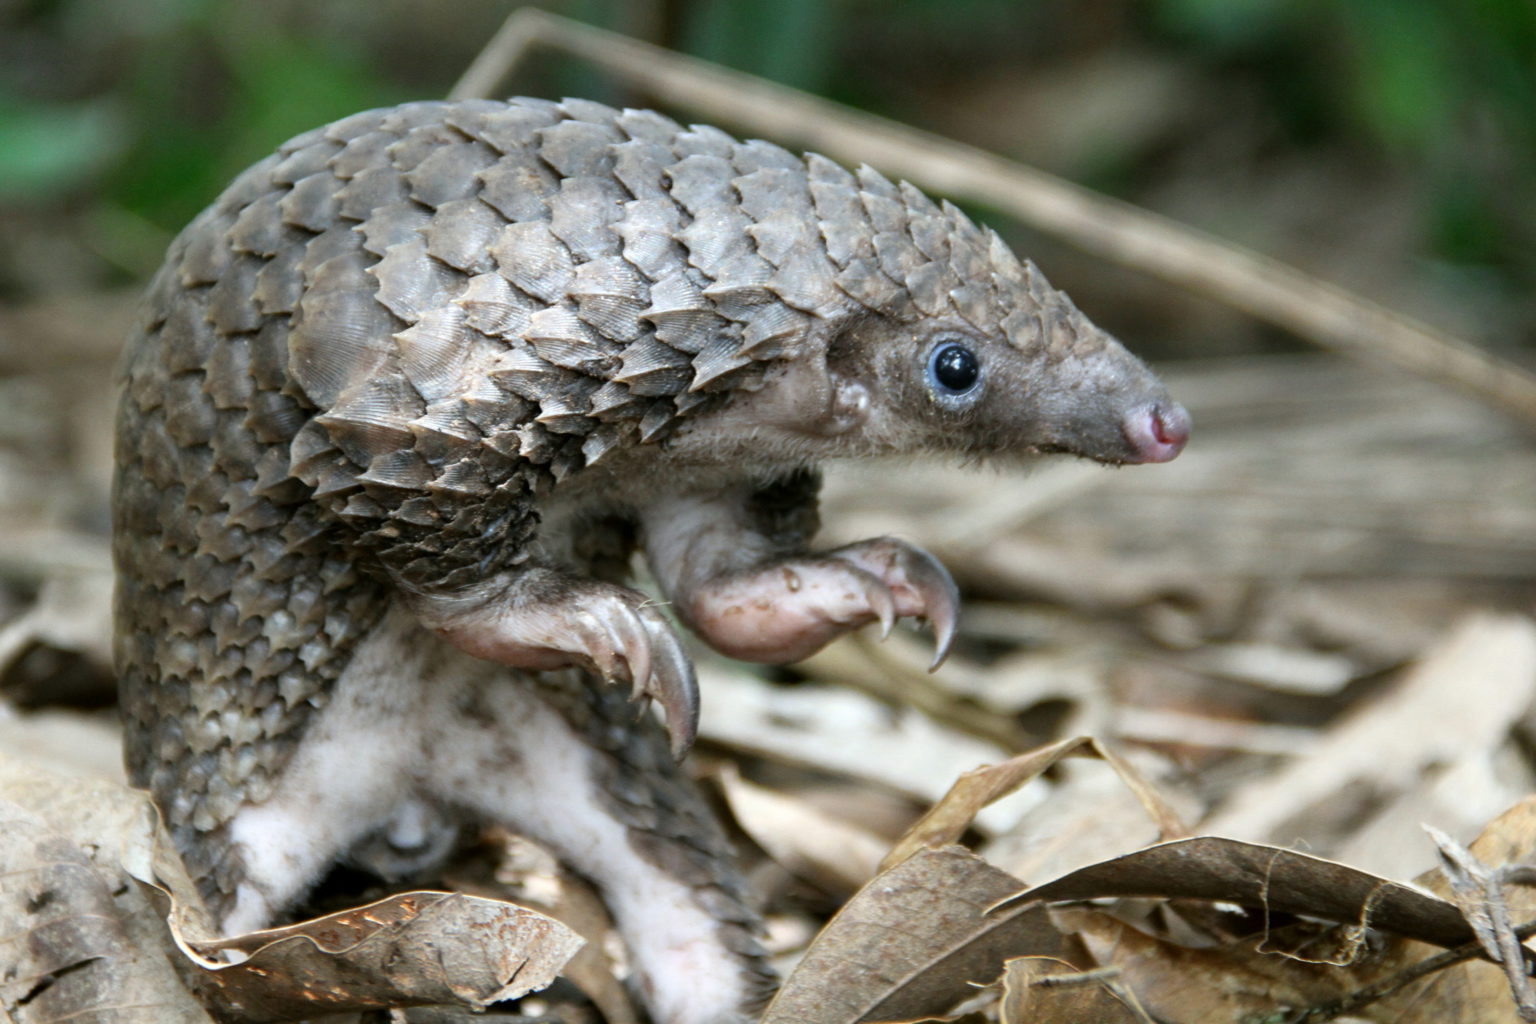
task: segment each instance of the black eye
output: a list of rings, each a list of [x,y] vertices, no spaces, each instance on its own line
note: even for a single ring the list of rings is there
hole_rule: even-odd
[[[941,393],[959,395],[971,390],[980,378],[980,365],[974,353],[964,345],[951,342],[939,346],[932,355],[930,362],[930,375]]]

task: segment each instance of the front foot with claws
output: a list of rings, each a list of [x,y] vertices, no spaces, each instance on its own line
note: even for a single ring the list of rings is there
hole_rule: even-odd
[[[621,586],[567,576],[545,570],[532,570],[513,579],[492,599],[417,598],[417,616],[432,632],[470,655],[520,669],[540,671],[576,666],[595,669],[606,681],[631,685],[634,698],[654,698],[664,711],[673,754],[681,759],[695,740],[699,713],[698,689],[693,666],[671,624],[647,595]]]
[[[689,622],[714,649],[742,660],[785,664],[808,657],[842,634],[878,620],[885,636],[899,616],[927,619],[936,637],[935,669],[946,658],[954,635],[958,606],[958,591],[948,572],[931,554],[906,542],[887,537],[863,541],[819,555],[805,555],[776,560],[755,568],[715,577],[689,593],[685,613]]]

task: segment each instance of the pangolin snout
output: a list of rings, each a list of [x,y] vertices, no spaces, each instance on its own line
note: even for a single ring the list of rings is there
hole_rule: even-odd
[[[1127,415],[1122,424],[1122,432],[1135,454],[1129,461],[1136,463],[1158,463],[1172,461],[1182,450],[1190,437],[1191,418],[1182,405],[1172,402],[1139,407]]]

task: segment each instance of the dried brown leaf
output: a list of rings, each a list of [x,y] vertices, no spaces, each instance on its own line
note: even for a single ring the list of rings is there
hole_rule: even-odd
[[[199,985],[225,1018],[254,1020],[300,1020],[321,1013],[457,1002],[477,1009],[548,986],[583,941],[559,921],[509,903],[455,893],[410,892],[307,922],[190,946],[205,971]],[[233,954],[240,963],[219,963],[219,954]]]
[[[108,1018],[130,1024],[207,1024],[210,1018],[179,982],[160,948],[135,945],[126,918],[134,910],[116,898],[123,879],[109,867],[95,864],[88,853],[16,803],[0,800],[0,964],[0,1020],[29,1024],[76,1019]]]
[[[768,1009],[761,1024],[837,1024],[919,1018],[944,1013],[981,984],[992,981],[1007,957],[1031,954],[1063,957],[1063,942],[1041,907],[1034,907],[1003,915],[990,914],[988,909],[1020,890],[1022,884],[960,847],[924,849],[869,882],[824,928]]]
[[[1412,886],[1394,882],[1342,864],[1290,850],[1216,837],[1197,837],[1162,844],[1093,865],[1018,894],[1009,904],[1026,907],[1036,903],[1136,896],[1230,902],[1272,912],[1313,916],[1341,923],[1362,925],[1450,948],[1471,940],[1473,932],[1453,905]]]
[[[1000,1008],[1000,1024],[1051,1024],[1093,1020],[1097,1024],[1153,1024],[1133,996],[1120,985],[1112,972],[1084,972],[1067,963],[1043,957],[1018,957],[1008,961],[1001,982],[1004,991]]]
[[[922,817],[895,845],[882,864],[883,868],[893,867],[919,850],[957,843],[982,809],[1017,790],[1067,756],[1096,756],[1110,764],[1156,824],[1163,837],[1183,836],[1188,832],[1177,814],[1136,769],[1105,744],[1091,737],[1076,737],[1038,748],[997,765],[986,766],[963,774],[943,798]]]

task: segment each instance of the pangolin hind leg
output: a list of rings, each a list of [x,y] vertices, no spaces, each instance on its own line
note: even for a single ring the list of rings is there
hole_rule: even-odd
[[[268,925],[354,845],[376,846],[376,837],[420,804],[432,808],[444,828],[495,823],[547,845],[565,864],[597,885],[633,955],[638,993],[661,1024],[745,1021],[771,991],[772,977],[756,938],[757,924],[720,827],[695,787],[676,765],[662,724],[638,710],[625,693],[573,670],[529,674],[471,657],[432,636],[406,611],[396,608],[361,645],[268,799],[239,811],[228,831],[245,874],[223,925],[228,932]]]

